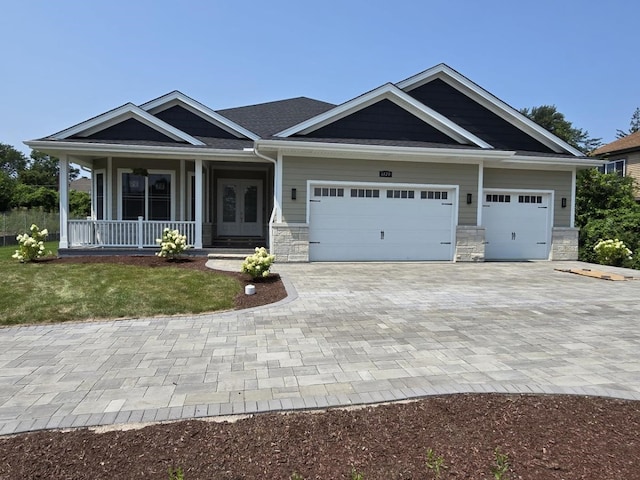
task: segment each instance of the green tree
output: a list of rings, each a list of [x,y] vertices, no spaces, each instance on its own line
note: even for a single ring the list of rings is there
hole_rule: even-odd
[[[25,168],[27,164],[27,159],[24,154],[8,144],[0,143],[0,170],[12,178],[16,178],[19,172]]]
[[[596,169],[587,169],[579,172],[577,179],[576,206],[576,226],[580,228],[579,247],[579,258],[584,261],[591,262],[596,262],[597,258],[593,248],[599,240],[614,239],[621,239],[634,253],[634,261],[629,265],[635,268],[640,267],[640,205],[635,202],[635,183],[632,177],[622,177],[614,173],[608,174],[601,173]]]
[[[69,190],[69,207],[70,215],[75,218],[80,218],[89,216],[91,211],[91,197],[89,193],[75,190]]]
[[[9,174],[2,170],[0,170],[0,212],[8,211],[11,206],[16,180],[9,176]]]
[[[640,130],[640,107],[637,107],[634,112],[631,118],[630,123],[630,127],[628,131],[619,130],[621,129],[616,130],[616,138],[622,138],[626,136],[634,133]]]
[[[520,112],[550,132],[568,143],[575,148],[586,154],[594,150],[602,144],[600,138],[594,138],[590,137],[588,131],[574,127],[572,123],[566,119],[564,115],[558,111],[555,105],[543,105],[541,106],[521,109]]]

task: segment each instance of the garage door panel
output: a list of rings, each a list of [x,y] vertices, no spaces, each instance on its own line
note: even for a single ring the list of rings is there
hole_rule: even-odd
[[[377,193],[375,197],[350,196],[352,189],[345,187],[343,197],[314,197],[310,203],[310,261],[329,260],[451,260],[453,255],[452,245],[454,205],[451,200],[421,198],[421,189],[393,190],[391,195],[403,194],[403,198],[388,197],[386,185],[363,190]],[[454,190],[446,190],[446,195],[439,190],[437,194],[452,198]],[[323,187],[327,191],[332,187]]]
[[[548,238],[549,234],[550,210],[550,195],[546,193],[525,193],[504,191],[499,194],[486,192],[483,204],[483,224],[485,228],[485,259],[490,260],[508,260],[547,259],[549,252]]]

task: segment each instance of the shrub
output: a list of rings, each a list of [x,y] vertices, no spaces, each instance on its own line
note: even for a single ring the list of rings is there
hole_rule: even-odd
[[[17,249],[12,257],[18,259],[21,263],[32,261],[45,255],[45,250],[44,241],[48,235],[47,229],[40,230],[35,224],[31,224],[30,231],[31,235],[26,233],[17,235],[17,239],[19,243],[19,248]]]
[[[156,238],[156,243],[160,244],[160,251],[156,253],[157,256],[169,259],[175,259],[192,246],[187,244],[187,239],[186,235],[182,235],[178,230],[172,230],[168,228],[164,228],[161,240]]]
[[[632,259],[632,252],[621,240],[617,239],[600,240],[594,247],[594,250],[596,254],[598,263],[613,266],[623,266],[627,261]]]
[[[248,273],[254,280],[263,277],[268,277],[270,269],[275,259],[275,255],[270,255],[264,247],[256,247],[254,254],[246,257],[242,265],[241,270],[244,273]]]

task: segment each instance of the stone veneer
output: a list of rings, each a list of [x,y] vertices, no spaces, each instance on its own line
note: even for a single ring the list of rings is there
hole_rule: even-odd
[[[276,262],[309,262],[309,228],[307,224],[283,224],[273,224],[272,229],[272,236],[271,249],[270,253],[274,254],[276,258]]]
[[[456,262],[483,262],[485,259],[485,228],[476,226],[457,226],[456,233],[456,249],[454,258]]]
[[[554,227],[552,230],[552,244],[550,260],[578,260],[579,229],[575,228],[561,227]]]

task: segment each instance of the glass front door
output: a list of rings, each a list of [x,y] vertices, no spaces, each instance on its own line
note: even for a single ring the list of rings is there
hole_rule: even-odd
[[[219,179],[217,187],[218,204],[217,213],[217,236],[262,236],[262,180],[236,179]]]

